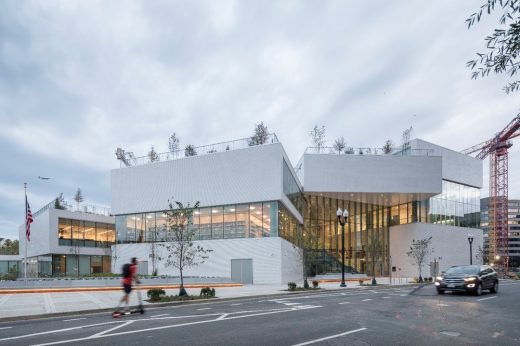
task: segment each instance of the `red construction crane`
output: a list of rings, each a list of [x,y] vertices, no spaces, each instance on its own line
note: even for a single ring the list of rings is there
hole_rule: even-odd
[[[511,139],[520,135],[520,113],[501,131],[492,138],[484,142],[462,151],[465,154],[470,154],[479,151],[475,158],[483,160],[489,155],[490,160],[489,189],[489,251],[488,258],[490,263],[495,263],[498,271],[503,274],[507,274],[509,265],[508,248],[509,227],[508,224],[508,150],[512,145]]]

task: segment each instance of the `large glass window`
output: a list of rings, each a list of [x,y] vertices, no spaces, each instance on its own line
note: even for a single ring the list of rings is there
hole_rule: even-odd
[[[199,211],[200,222],[199,226],[200,240],[207,240],[211,239],[211,208],[200,208]]]
[[[59,218],[58,228],[59,244],[59,245],[70,246],[71,244],[72,234],[72,230],[71,232],[72,227],[71,220],[69,219],[65,219]]]
[[[223,207],[212,207],[211,209],[212,235],[212,239],[222,239],[223,237],[223,225],[224,227],[223,220]]]
[[[256,204],[251,204],[249,210],[250,208],[250,237],[253,238],[262,237],[262,206],[261,202]]]
[[[236,216],[235,218],[236,207],[233,205],[229,206],[225,206],[224,209],[224,238],[236,238],[238,237],[236,224]]]
[[[89,247],[95,247],[96,245],[96,226],[95,222],[84,221],[84,228],[83,232],[84,236],[84,246]]]
[[[242,204],[236,206],[236,232],[237,238],[240,238],[249,237],[249,213],[250,209],[248,204]]]
[[[145,215],[146,224],[145,241],[147,242],[151,242],[156,240],[156,229],[155,214],[153,213],[149,213]]]

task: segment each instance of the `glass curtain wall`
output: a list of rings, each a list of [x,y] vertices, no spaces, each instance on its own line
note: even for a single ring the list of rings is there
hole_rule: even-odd
[[[59,245],[77,248],[82,247],[101,247],[105,248],[115,244],[115,226],[112,224],[76,220],[59,218],[58,223],[58,231]]]
[[[195,240],[274,237],[278,236],[278,214],[279,206],[278,202],[262,202],[256,203],[208,207],[195,209],[192,218],[193,228],[195,232]],[[166,215],[163,211],[154,213],[122,215],[116,216],[117,243],[138,243],[158,241],[167,241]]]
[[[322,264],[316,269],[317,273],[323,272],[340,271],[342,250],[345,249],[345,263],[348,272],[372,273],[375,268],[376,275],[388,275],[388,225],[389,213],[386,207],[313,195],[306,195],[307,205],[304,215],[304,225],[305,231],[314,232],[319,235],[317,254]],[[297,229],[288,221],[284,210],[280,215],[280,231],[282,236],[290,238]],[[337,221],[336,212],[338,208],[349,210],[349,217],[344,227],[344,243],[342,243],[342,228]],[[372,253],[367,253],[369,244],[374,238],[379,238],[382,244],[381,248],[372,251]]]
[[[87,255],[50,255],[48,256],[43,256],[46,258],[39,257],[38,261],[42,260],[42,269],[39,273],[39,277],[50,276],[68,276],[75,277],[85,275],[103,273],[111,273],[111,256],[107,256],[95,255],[91,256]]]

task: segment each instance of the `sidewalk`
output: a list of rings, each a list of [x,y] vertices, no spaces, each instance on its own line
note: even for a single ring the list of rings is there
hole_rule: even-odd
[[[30,289],[32,293],[8,292],[0,289],[0,321],[25,317],[42,316],[50,314],[61,314],[93,310],[113,309],[122,296],[122,291],[120,287],[113,287],[91,288],[71,288],[67,291],[48,292],[48,288],[39,290],[35,288]],[[287,285],[256,285],[224,284],[220,283],[202,285],[216,288],[216,298],[235,298],[282,294],[294,294],[287,291]],[[324,290],[334,290],[343,289],[347,290],[360,287],[358,281],[347,281],[347,288],[339,288],[339,281],[334,282],[321,282],[320,287]],[[190,285],[186,287],[189,295],[199,295],[201,285]],[[177,285],[165,289],[167,295],[173,295],[178,293]],[[138,299],[136,294],[131,294],[131,305],[138,305]],[[377,278],[379,284],[388,284],[388,278]],[[147,289],[143,288],[141,292],[143,299],[147,299],[146,295]],[[142,302],[147,306],[152,303]],[[397,281],[393,285],[400,285]],[[301,286],[302,282],[297,284]]]

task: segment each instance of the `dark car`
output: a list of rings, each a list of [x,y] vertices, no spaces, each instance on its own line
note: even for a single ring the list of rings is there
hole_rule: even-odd
[[[480,296],[483,290],[487,289],[492,293],[497,293],[499,282],[497,273],[491,266],[485,265],[465,265],[461,266],[454,266],[450,268],[440,276],[436,277],[435,285],[438,293],[443,295],[445,291],[461,291],[470,292]]]

